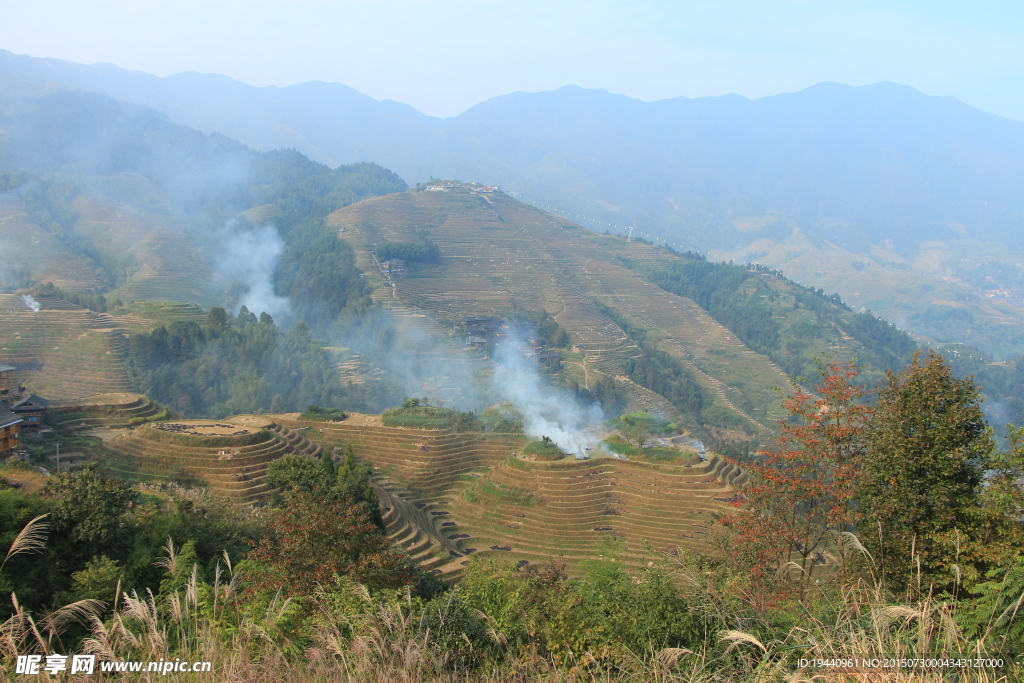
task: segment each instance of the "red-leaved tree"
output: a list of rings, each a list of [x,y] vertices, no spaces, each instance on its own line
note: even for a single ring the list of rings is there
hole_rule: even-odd
[[[852,383],[858,372],[854,364],[833,362],[823,368],[823,379],[816,387],[817,396],[800,389],[784,403],[790,419],[780,420],[780,434],[772,448],[758,452],[753,462],[737,462],[751,475],[748,484],[743,488],[734,513],[722,521],[735,532],[736,556],[745,558],[755,579],[773,576],[783,564],[794,560],[801,568],[800,590],[811,581],[816,566],[825,560],[826,545],[840,532],[850,530],[854,521],[852,504],[857,476],[863,456],[866,424],[872,410],[862,402],[863,390]]]

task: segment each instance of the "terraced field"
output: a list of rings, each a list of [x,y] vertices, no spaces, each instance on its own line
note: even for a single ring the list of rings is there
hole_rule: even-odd
[[[88,432],[103,431],[107,432],[125,430],[150,422],[178,418],[175,412],[151,400],[144,395],[126,392],[117,392],[92,395],[79,399],[56,401],[51,404],[47,412],[47,422],[63,433]]]
[[[97,313],[54,298],[40,297],[41,310],[37,313],[26,307],[19,296],[0,293],[0,364],[16,366],[15,379],[35,392],[49,399],[74,399],[101,393],[129,391],[131,387],[125,366],[128,347],[128,336],[131,332],[147,331],[160,324],[175,320],[202,321],[206,315],[204,310],[185,304],[140,302],[130,305],[124,315]]]
[[[73,202],[79,217],[74,232],[86,238],[93,249],[125,259],[129,269],[129,277],[126,283],[107,294],[108,299],[193,302],[208,306],[212,303],[204,284],[210,281],[211,270],[195,240],[181,230],[122,205],[101,201],[94,197],[81,195]]]
[[[725,510],[725,501],[734,495],[731,485],[745,482],[745,475],[716,455],[711,461],[693,467],[656,465],[605,458],[579,462],[538,463],[509,458],[487,473],[451,500],[450,509],[455,526],[448,526],[449,538],[467,535],[457,542],[464,553],[472,547],[482,555],[506,555],[517,561],[539,562],[553,556],[573,567],[599,553],[609,537],[625,543],[630,553],[623,559],[638,561],[648,543],[657,552],[672,552],[677,548],[708,549],[708,534],[713,512]]]
[[[127,351],[127,330],[110,316],[75,307],[58,300],[46,300],[44,309],[36,313],[28,309],[17,296],[0,294],[0,363],[16,367],[15,379],[39,394],[51,399],[68,399],[100,393],[128,391],[131,387],[124,363]]]
[[[0,204],[0,249],[4,254],[6,269],[26,268],[33,281],[52,282],[60,288],[75,290],[90,290],[103,285],[103,279],[95,273],[95,264],[71,249],[52,234],[34,223],[22,208],[12,203]]]
[[[196,241],[179,228],[118,203],[81,193],[72,201],[78,220],[70,227],[76,238],[88,243],[92,254],[108,265],[116,263],[128,278],[118,288],[107,293],[108,299],[195,302],[207,306],[214,303],[204,283],[210,283],[211,269]],[[99,264],[56,235],[35,224],[16,201],[0,206],[0,244],[8,258],[7,268],[25,268],[33,281],[52,282],[60,288],[76,291],[93,291],[108,285],[107,277],[97,270]]]
[[[402,476],[381,474],[375,480],[391,538],[425,566],[448,580],[457,580],[470,556],[490,558],[500,562],[535,563],[554,559],[566,565],[570,573],[580,571],[581,563],[600,556],[610,540],[620,545],[623,561],[633,566],[645,560],[649,546],[656,552],[673,552],[679,548],[710,550],[712,515],[727,509],[727,501],[735,495],[732,485],[743,484],[746,475],[717,456],[698,467],[670,467],[610,459],[531,464],[509,454],[493,465],[481,464],[494,458],[481,458],[477,466],[463,469],[433,490],[425,490],[422,478],[418,486],[410,487]],[[377,462],[372,454],[365,459]]]
[[[448,430],[418,430],[380,426],[380,422],[357,425],[342,423],[309,422],[281,416],[271,416],[276,423],[307,435],[309,439],[330,448],[341,448],[351,444],[358,457],[370,463],[383,474],[401,482],[408,490],[421,494],[444,489],[461,476],[472,470],[492,467],[526,444],[527,440],[519,435],[464,433],[455,433]]]
[[[519,562],[542,562],[554,556],[574,571],[586,560],[597,556],[610,538],[627,544],[624,562],[640,562],[649,543],[658,552],[681,548],[707,548],[710,516],[723,508],[734,493],[731,485],[743,483],[746,476],[717,456],[698,466],[657,465],[604,458],[588,461],[528,462],[516,456],[527,440],[519,435],[456,433],[446,430],[421,430],[383,427],[371,416],[360,416],[359,424],[309,422],[283,416],[271,416],[276,423],[307,434],[310,439],[337,450],[350,443],[358,457],[375,467],[374,479],[390,536],[426,568],[449,580],[458,579],[470,555]]]
[[[607,305],[638,327],[648,330],[648,340],[692,368],[716,404],[742,416],[766,437],[782,411],[775,387],[789,387],[789,379],[767,357],[753,352],[691,300],[663,291],[623,265],[620,257],[657,262],[676,259],[670,252],[618,237],[595,234],[568,221],[500,195],[484,197],[460,190],[445,192],[408,192],[367,200],[335,212],[327,219],[356,249],[360,266],[370,274],[376,273],[371,254],[374,246],[384,241],[416,241],[424,228],[441,249],[442,264],[415,269],[399,280],[395,295],[404,310],[418,311],[454,321],[473,315],[508,315],[513,308],[549,311],[583,348],[585,368],[572,369],[580,382],[610,375],[631,400],[630,409],[645,409],[675,418],[676,412],[669,402],[628,380],[622,363],[639,352],[620,327],[600,313],[596,303]]]
[[[104,441],[98,453],[103,470],[111,475],[132,480],[174,482],[184,485],[204,485],[214,494],[232,497],[247,502],[263,498],[269,491],[266,481],[266,469],[269,463],[287,453],[303,453],[312,457],[320,457],[321,447],[308,441],[298,433],[261,416],[240,416],[221,421],[189,420],[182,422],[153,422]]]
[[[51,412],[53,424],[63,433],[84,433],[104,439],[93,453],[106,474],[124,479],[206,486],[211,492],[246,502],[262,500],[268,492],[266,466],[288,452],[319,458],[326,447],[339,458],[344,447],[351,444],[359,459],[371,464],[389,536],[424,567],[448,581],[458,580],[470,555],[517,562],[541,562],[554,557],[575,572],[581,563],[602,553],[609,539],[626,544],[623,561],[634,564],[646,557],[646,548],[669,552],[676,548],[708,548],[708,523],[734,493],[730,486],[744,482],[746,476],[717,456],[701,465],[659,465],[603,458],[589,461],[527,462],[516,455],[528,441],[517,434],[464,433],[384,427],[379,416],[354,415],[342,423],[309,422],[292,415],[238,416],[219,421],[185,420],[139,394],[114,393],[55,403]]]

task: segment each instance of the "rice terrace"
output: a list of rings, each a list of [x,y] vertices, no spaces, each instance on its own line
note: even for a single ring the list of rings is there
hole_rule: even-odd
[[[458,116],[438,118],[329,84],[258,88],[199,73],[168,78],[0,52],[0,534],[10,549],[0,568],[0,679],[53,678],[110,680],[116,665],[146,681],[172,661],[169,680],[198,681],[180,662],[199,663],[219,681],[467,683],[871,681],[1018,681],[1024,654],[1024,428],[1024,310],[1015,301],[1024,276],[1006,228],[987,224],[1024,213],[975,160],[991,160],[1015,183],[1018,159],[970,126],[943,142],[903,144],[971,118],[953,98],[931,98],[892,84],[856,88],[829,83],[767,103],[734,96],[648,103],[581,87],[495,98]],[[830,126],[860,143],[864,157],[812,145]],[[925,125],[900,118],[896,100],[932,112]],[[212,101],[252,115],[251,127],[210,109]],[[331,126],[363,130],[372,120],[384,127],[342,141]],[[928,219],[889,195],[907,187]],[[860,128],[889,130],[881,147]],[[942,209],[940,194],[975,208]],[[875,167],[887,169],[882,181],[859,178]],[[957,159],[953,183],[938,168]],[[953,187],[982,188],[965,200]]]

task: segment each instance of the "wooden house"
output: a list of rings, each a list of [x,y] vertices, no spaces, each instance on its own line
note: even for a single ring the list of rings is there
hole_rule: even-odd
[[[23,420],[21,427],[22,431],[31,432],[37,432],[43,427],[45,416],[45,412],[51,402],[37,395],[33,394],[7,406],[8,410]]]
[[[6,365],[0,365],[0,398],[12,397],[20,393],[19,389],[12,375],[16,369],[15,367]]]
[[[466,327],[468,336],[481,336],[490,339],[498,336],[505,321],[499,318],[483,317],[472,317],[461,321]]]
[[[19,443],[18,440],[22,419],[7,409],[0,406],[0,458],[6,459],[14,455]]]

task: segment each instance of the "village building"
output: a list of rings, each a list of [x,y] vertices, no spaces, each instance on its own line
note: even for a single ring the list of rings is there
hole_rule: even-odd
[[[532,330],[531,326],[527,323],[522,321],[510,321],[508,322],[504,322],[501,327],[501,333],[505,335],[513,335],[518,338],[522,338],[530,334]]]
[[[553,352],[543,352],[535,355],[534,357],[539,364],[548,367],[556,367],[561,363],[562,359],[560,354]]]
[[[396,259],[390,259],[381,263],[381,268],[384,273],[390,276],[401,275],[406,273],[405,260],[394,258]]]
[[[18,438],[22,419],[10,411],[0,406],[0,458],[4,459],[12,457],[14,455],[19,443]]]
[[[471,317],[461,321],[466,327],[468,336],[480,336],[488,338],[493,338],[498,336],[505,321],[499,318],[485,317]]]
[[[6,365],[0,365],[0,398],[12,397],[20,393],[20,391],[12,375],[16,369],[15,367]]]
[[[39,432],[44,423],[45,412],[51,401],[33,394],[7,406],[7,410],[23,420],[21,427],[22,431],[29,432]]]

